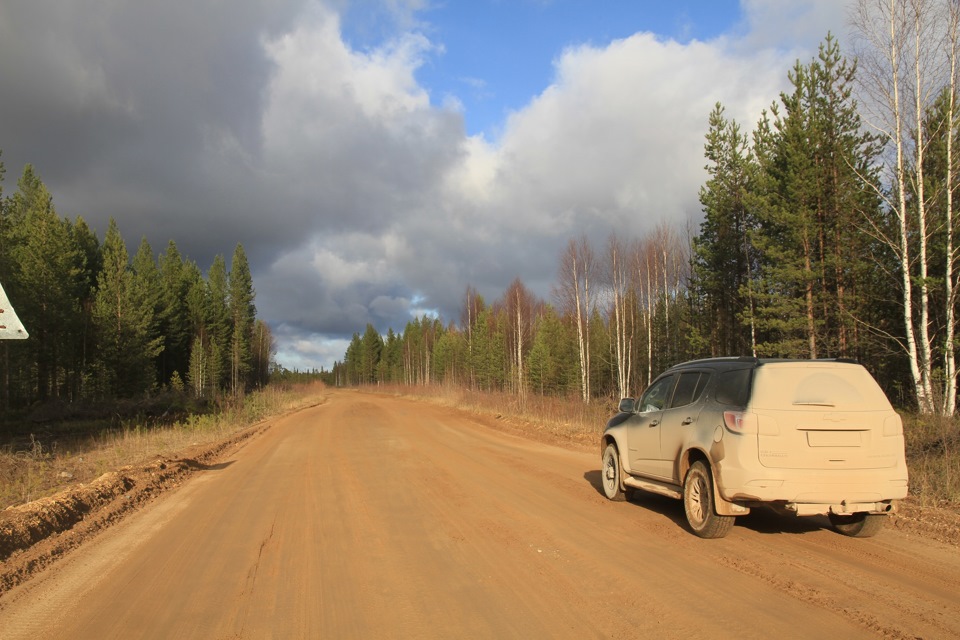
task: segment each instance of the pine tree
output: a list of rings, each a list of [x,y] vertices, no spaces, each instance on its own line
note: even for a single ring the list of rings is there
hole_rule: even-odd
[[[231,389],[234,395],[243,393],[250,383],[250,373],[252,369],[252,334],[256,313],[254,302],[255,297],[249,265],[242,245],[238,244],[233,255],[229,277],[229,312],[231,329],[230,336],[230,363]]]
[[[189,328],[191,339],[187,377],[193,397],[202,398],[209,394],[213,397],[217,380],[211,377],[211,347],[213,336],[210,327],[212,320],[209,288],[198,266],[193,262],[185,262],[181,273],[186,284],[186,322]]]
[[[262,389],[268,384],[271,367],[272,358],[276,351],[276,346],[270,328],[263,320],[257,319],[254,324],[252,345],[251,364],[252,368],[251,377],[253,386],[258,389]]]
[[[158,316],[160,324],[160,332],[164,339],[164,349],[157,362],[158,370],[161,382],[166,382],[176,373],[183,379],[188,371],[192,340],[187,303],[191,283],[182,258],[174,241],[170,239],[166,252],[159,256],[160,286],[160,304]]]
[[[758,350],[763,355],[801,357],[853,356],[862,354],[856,318],[862,313],[861,291],[867,248],[860,222],[863,212],[877,206],[875,198],[865,187],[861,177],[871,174],[872,139],[862,133],[862,126],[849,92],[855,70],[841,55],[837,41],[828,34],[817,59],[804,66],[798,61],[789,75],[794,90],[781,95],[783,114],[773,105],[773,125],[764,117],[754,136],[758,169],[749,201],[759,222],[749,235],[752,246],[758,251],[759,262],[752,288],[756,302],[754,320],[760,336]]]
[[[361,338],[359,333],[354,333],[350,343],[346,351],[343,363],[344,377],[344,385],[356,385],[361,383],[362,370],[361,363],[362,351]]]
[[[71,224],[57,216],[49,192],[31,165],[27,165],[18,183],[18,190],[7,205],[5,215],[11,225],[8,242],[12,266],[7,292],[17,304],[18,313],[31,334],[32,339],[12,347],[24,358],[19,361],[35,373],[30,396],[42,401],[52,396],[59,397],[68,391],[69,380],[75,379],[76,353],[82,330],[81,298],[86,294],[86,255],[78,243]]]
[[[103,267],[98,277],[98,287],[94,301],[93,314],[99,338],[99,355],[100,371],[106,387],[114,397],[130,397],[149,391],[155,381],[152,361],[163,347],[160,338],[151,338],[151,328],[154,322],[153,309],[142,304],[144,294],[130,268],[127,250],[115,221],[111,219],[102,245]]]
[[[694,242],[694,292],[701,316],[707,321],[704,334],[708,335],[712,355],[747,355],[755,350],[750,332],[744,329],[744,319],[751,316],[749,296],[743,296],[752,277],[753,261],[748,235],[756,224],[746,207],[746,199],[750,188],[749,181],[754,160],[749,148],[747,136],[741,133],[739,124],[724,117],[724,108],[718,102],[709,117],[709,130],[706,138],[705,153],[708,163],[705,167],[710,177],[699,193],[705,216],[698,235]]]
[[[435,379],[451,385],[463,385],[467,379],[466,369],[467,351],[467,345],[465,335],[449,326],[439,338],[434,349]]]
[[[229,351],[232,335],[232,329],[228,295],[229,285],[226,264],[223,256],[218,254],[215,258],[208,274],[206,299],[207,307],[205,314],[208,337],[207,344],[211,360],[208,369],[211,373],[210,380],[210,390],[215,398],[221,390],[228,387],[230,371]]]
[[[371,384],[377,381],[377,369],[383,348],[383,342],[381,337],[373,325],[368,323],[360,343],[360,380],[362,384]]]
[[[145,379],[151,387],[158,382],[167,383],[167,379],[158,379],[158,366],[163,354],[165,342],[161,329],[161,320],[163,309],[162,293],[160,275],[151,245],[144,236],[132,261],[132,284],[133,304],[147,312],[147,318],[144,337],[150,343],[156,345],[156,354],[149,372],[145,372]]]

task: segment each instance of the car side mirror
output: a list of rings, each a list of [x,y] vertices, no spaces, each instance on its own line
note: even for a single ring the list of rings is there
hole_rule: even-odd
[[[618,411],[624,413],[633,413],[636,411],[635,402],[634,398],[627,397],[620,400],[618,408]]]

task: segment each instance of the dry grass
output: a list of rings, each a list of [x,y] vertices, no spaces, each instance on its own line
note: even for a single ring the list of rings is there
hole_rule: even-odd
[[[607,420],[616,412],[617,401],[612,399],[597,399],[585,405],[578,396],[544,396],[529,394],[522,399],[514,393],[477,391],[448,385],[420,386],[386,385],[375,388],[379,392],[422,398],[445,405],[499,418],[506,418],[533,426],[540,431],[546,431],[559,439],[579,443],[594,444],[602,433]]]
[[[960,506],[960,425],[955,418],[906,416],[904,420],[904,432],[906,444],[907,462],[910,475],[910,494],[921,506],[950,506],[955,508]]]
[[[216,415],[192,416],[169,426],[145,427],[139,424],[125,424],[119,429],[100,430],[91,435],[54,441],[46,445],[31,435],[29,447],[16,451],[8,446],[0,450],[0,509],[30,501],[55,493],[66,485],[89,482],[106,472],[161,456],[175,459],[179,451],[188,447],[216,442],[266,418],[315,403],[321,398],[324,388],[321,383],[286,388],[272,387],[249,395],[241,401],[228,404]]]

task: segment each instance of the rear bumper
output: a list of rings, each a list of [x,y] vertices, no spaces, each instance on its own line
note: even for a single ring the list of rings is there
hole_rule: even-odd
[[[718,475],[721,495],[729,501],[741,503],[780,503],[801,515],[821,514],[825,513],[888,512],[890,501],[906,498],[908,491],[908,480],[906,466],[885,469],[831,471],[827,470],[782,470],[777,473],[766,470],[761,478],[756,471],[740,470],[725,466]]]

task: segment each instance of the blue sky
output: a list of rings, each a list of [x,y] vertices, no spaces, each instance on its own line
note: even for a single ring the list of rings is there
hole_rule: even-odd
[[[788,85],[787,72],[797,59],[809,61],[829,29],[849,52],[845,14],[851,0],[720,0],[711,2],[634,0],[248,0],[154,3],[137,0],[0,2],[0,149],[7,172],[4,193],[11,193],[25,164],[31,163],[50,189],[60,216],[82,216],[102,236],[112,216],[132,251],[144,236],[158,253],[171,241],[203,269],[242,242],[253,273],[258,316],[269,323],[277,341],[277,360],[289,368],[330,367],[368,322],[384,334],[427,311],[457,322],[468,285],[494,302],[515,278],[549,302],[561,252],[570,239],[585,235],[598,251],[612,234],[639,242],[663,224],[677,230],[696,229],[702,216],[697,194],[705,179],[703,149],[709,113],[718,100],[746,131]]]
[[[741,18],[737,0],[680,0],[667,2],[652,0],[448,0],[433,3],[406,19],[439,46],[429,53],[416,75],[438,107],[451,97],[461,103],[468,135],[482,133],[489,138],[496,138],[509,112],[522,109],[532,98],[551,84],[556,57],[568,47],[583,45],[603,46],[643,30],[684,43],[694,40],[708,40],[733,31]],[[397,15],[381,2],[369,1],[355,3],[344,13],[344,38],[360,50],[375,47],[396,33]]]

